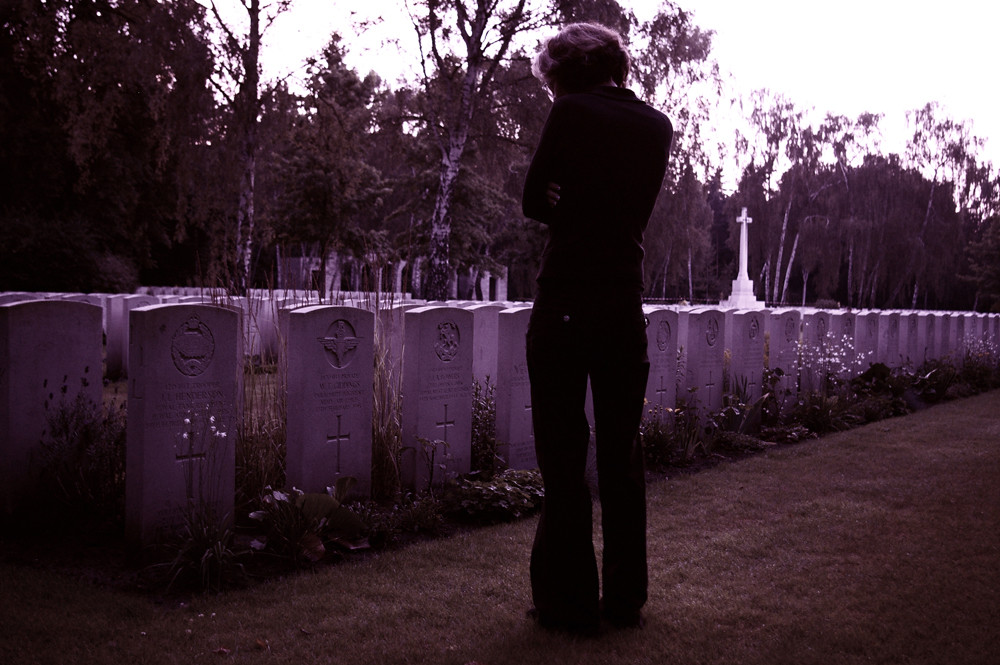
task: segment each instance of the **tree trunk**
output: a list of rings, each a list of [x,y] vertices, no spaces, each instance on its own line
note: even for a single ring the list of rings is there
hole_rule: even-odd
[[[693,286],[693,254],[692,249],[689,245],[688,250],[688,259],[687,263],[689,290],[689,303],[693,304],[694,299],[693,295],[694,291]]]
[[[805,307],[807,298],[807,287],[809,275],[809,271],[802,269],[803,280],[802,301],[802,307]]]
[[[786,238],[792,200],[791,190],[790,190],[788,203],[783,218],[782,227],[779,240],[777,260],[775,265],[774,282],[773,288],[772,301],[778,302],[778,288],[781,281],[782,261],[785,238]],[[791,262],[789,262],[789,269],[791,266]]]
[[[785,303],[791,274],[794,261],[800,236],[800,231],[797,231],[794,239],[792,248],[789,257],[788,263],[784,272],[784,281],[782,287],[780,302]]]
[[[250,23],[249,42],[243,56],[244,79],[237,97],[240,139],[240,158],[242,168],[237,215],[237,260],[235,280],[233,286],[237,294],[245,295],[251,286],[251,265],[255,219],[254,203],[257,141],[257,118],[259,103],[259,79],[258,68],[261,38],[260,27],[260,0],[251,0],[246,6]]]
[[[662,270],[660,295],[661,299],[666,299],[667,282],[669,278],[667,278],[672,249],[672,245],[667,248],[667,251],[661,269]]]
[[[855,243],[851,241],[849,242],[848,263],[847,290],[847,307],[851,309],[853,301],[853,281],[854,259]]]

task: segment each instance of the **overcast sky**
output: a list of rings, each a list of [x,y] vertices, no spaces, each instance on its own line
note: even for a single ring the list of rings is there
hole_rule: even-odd
[[[716,32],[712,51],[723,72],[731,72],[735,86],[744,93],[761,87],[784,94],[799,107],[852,116],[867,111],[885,114],[886,151],[901,151],[906,113],[935,100],[955,120],[972,120],[975,134],[988,140],[983,156],[1000,167],[1000,95],[997,85],[1000,48],[996,33],[1000,25],[1000,3],[987,0],[953,0],[933,3],[923,0],[843,0],[833,3],[798,0],[676,0],[681,7],[693,12],[696,25]],[[301,70],[302,60],[319,52],[336,29],[348,46],[348,63],[363,73],[373,69],[389,81],[412,65],[412,58],[380,45],[382,38],[396,38],[411,54],[415,51],[413,31],[402,0],[293,0],[292,10],[271,27],[263,55],[266,75],[273,76]],[[382,18],[381,25],[358,37],[353,20]],[[658,3],[653,0],[622,1],[646,17]]]

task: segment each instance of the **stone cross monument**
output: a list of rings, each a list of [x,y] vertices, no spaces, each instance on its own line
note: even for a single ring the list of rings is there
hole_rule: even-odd
[[[748,251],[748,226],[753,220],[747,216],[747,210],[744,206],[741,216],[737,220],[740,226],[739,269],[738,276],[733,282],[732,291],[730,297],[719,304],[723,308],[746,309],[763,309],[766,304],[756,299],[753,289],[753,282],[749,279],[747,263]]]

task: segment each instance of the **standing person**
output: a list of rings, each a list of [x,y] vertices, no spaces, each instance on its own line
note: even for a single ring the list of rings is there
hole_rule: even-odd
[[[538,289],[526,339],[537,460],[545,487],[545,498],[531,554],[530,573],[534,605],[531,614],[544,627],[586,634],[597,632],[601,617],[615,627],[641,626],[647,591],[645,477],[638,432],[649,368],[642,300],[642,238],[664,178],[672,134],[671,122],[624,87],[630,62],[618,33],[597,24],[570,24],[542,46],[532,68],[555,98],[526,177],[522,201],[524,214],[547,225],[548,233],[537,278]],[[584,408],[589,377],[593,399],[604,548],[602,564],[603,598],[592,539],[592,503],[585,472],[591,430]]]

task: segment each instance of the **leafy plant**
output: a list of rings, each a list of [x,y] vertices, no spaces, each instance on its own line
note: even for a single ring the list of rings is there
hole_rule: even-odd
[[[463,520],[487,524],[510,521],[532,513],[539,509],[544,495],[544,490],[540,473],[536,470],[517,470],[509,469],[494,477],[483,480],[464,478],[451,483],[446,487],[442,500],[446,513]]]
[[[475,379],[473,386],[473,399],[471,449],[471,468],[486,477],[492,477],[504,462],[497,454],[496,419],[495,386],[491,384],[489,377],[485,378],[484,384]]]
[[[333,542],[354,548],[365,528],[355,513],[343,506],[343,500],[357,479],[342,476],[335,487],[330,489],[332,493],[305,493],[295,488],[285,491],[268,488],[261,498],[259,509],[249,514],[250,518],[260,522],[265,530],[265,535],[253,542],[252,547],[259,552],[265,550],[276,555],[290,558],[294,562],[318,562],[328,554],[327,544]]]

